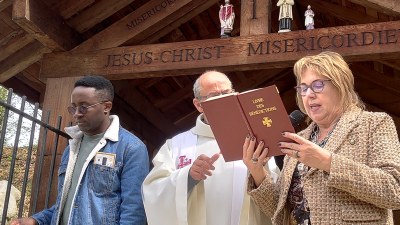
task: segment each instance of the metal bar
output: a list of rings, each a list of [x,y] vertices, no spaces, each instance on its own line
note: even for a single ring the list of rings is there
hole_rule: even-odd
[[[30,215],[34,213],[32,212],[36,212],[37,202],[39,190],[40,181],[41,177],[43,163],[44,157],[44,153],[46,146],[47,137],[48,129],[47,127],[43,127],[44,131],[43,132],[40,154],[39,155],[39,160],[35,160],[38,162],[37,169],[36,178],[34,188],[35,186],[35,192],[33,196],[33,203],[29,213]],[[47,117],[45,123],[49,123],[50,115],[50,111],[47,112]]]
[[[3,118],[2,129],[0,136],[0,164],[1,166],[1,161],[3,153],[2,153],[4,145],[5,136],[7,125],[7,123],[9,115],[9,108],[5,107],[4,116]],[[11,102],[13,90],[11,89],[10,88],[8,93],[7,100],[7,104],[10,104]]]
[[[4,107],[6,107],[6,109],[9,109],[14,112],[21,115],[26,118],[32,121],[34,121],[42,126],[47,128],[52,131],[60,135],[69,139],[70,138],[69,135],[64,132],[53,127],[30,115],[22,111],[22,112],[16,108],[11,105],[10,103],[2,101],[0,101],[0,105]]]
[[[21,198],[20,198],[18,215],[19,219],[22,215],[24,208],[25,198],[27,185],[30,168],[31,159],[32,155],[33,143],[35,135],[36,122],[32,121],[31,131],[30,136],[28,148],[26,164],[25,165],[25,170],[22,187],[21,194]],[[35,103],[35,106],[33,115],[36,119],[38,113],[39,105],[38,103]]]
[[[23,116],[19,115],[14,143],[13,152],[11,160],[10,170],[8,179],[6,192],[4,205],[3,206],[3,215],[1,223],[1,225],[5,225],[6,221],[9,202],[11,189],[13,179],[15,164],[16,159],[18,150],[19,139],[21,130]],[[26,97],[27,96],[23,96],[22,99],[21,105],[21,109],[19,110],[23,111],[25,107]]]
[[[54,169],[56,156],[57,154],[57,149],[58,145],[59,135],[56,133],[54,141],[54,148],[52,152],[52,158],[50,168],[50,172],[49,176],[48,185],[45,202],[45,208],[48,208],[48,204],[50,196],[52,183],[53,179]],[[57,129],[60,129],[62,117],[58,115],[57,120]]]

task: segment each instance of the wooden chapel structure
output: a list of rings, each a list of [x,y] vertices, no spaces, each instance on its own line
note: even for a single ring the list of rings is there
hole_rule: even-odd
[[[63,115],[61,127],[67,126],[72,120],[66,109],[69,104],[74,82],[82,76],[96,73],[113,81],[116,96],[112,112],[120,116],[123,126],[137,135],[147,144],[150,158],[166,139],[193,126],[197,113],[192,104],[192,85],[197,76],[206,70],[215,69],[227,73],[233,81],[235,89],[239,91],[274,84],[278,86],[288,112],[296,109],[294,86],[295,82],[292,70],[293,63],[301,57],[327,50],[340,52],[350,64],[356,80],[356,89],[371,111],[384,111],[391,114],[400,132],[400,6],[396,0],[296,0],[293,9],[293,28],[291,32],[277,34],[279,9],[276,5],[277,0],[256,0],[248,1],[232,0],[236,16],[231,38],[220,38],[218,12],[223,0],[14,0],[0,0],[0,81],[4,86],[13,88],[16,92],[27,96],[30,100],[40,102],[43,110],[52,110],[50,121],[55,124],[57,115]],[[305,30],[303,14],[309,4],[315,12],[315,30]],[[61,141],[58,152],[58,161],[66,143]],[[50,157],[50,147],[45,156]],[[52,194],[53,201],[56,193]]]

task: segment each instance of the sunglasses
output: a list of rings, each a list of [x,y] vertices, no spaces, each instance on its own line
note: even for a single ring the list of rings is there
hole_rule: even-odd
[[[319,93],[323,91],[325,84],[325,82],[330,81],[332,81],[329,79],[325,79],[327,80],[315,80],[309,85],[303,83],[293,88],[295,88],[297,92],[297,93],[301,95],[301,96],[305,96],[309,88],[315,93]]]
[[[97,105],[101,104],[105,102],[108,102],[106,101],[100,101],[102,102],[98,102],[94,104],[87,106],[83,105],[77,106],[79,107],[73,106],[71,106],[67,107],[68,112],[72,115],[74,115],[76,112],[77,109],[79,114],[83,114],[83,115],[87,113],[89,108],[91,108]]]

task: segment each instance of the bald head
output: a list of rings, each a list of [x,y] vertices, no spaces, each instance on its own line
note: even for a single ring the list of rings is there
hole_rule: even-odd
[[[228,77],[224,74],[220,72],[216,71],[207,71],[200,76],[195,82],[193,89],[195,98],[193,99],[193,103],[197,110],[201,113],[203,113],[203,109],[200,103],[205,100],[209,96],[216,96],[225,93],[229,93],[233,90],[232,88],[232,84]],[[204,120],[207,124],[207,118],[204,115]]]
[[[207,71],[200,76],[199,76],[195,82],[193,89],[194,94],[195,98],[200,99],[202,95],[203,96],[207,96],[210,92],[218,92],[229,89],[232,89],[232,84],[228,77],[224,74],[220,72],[216,71]]]

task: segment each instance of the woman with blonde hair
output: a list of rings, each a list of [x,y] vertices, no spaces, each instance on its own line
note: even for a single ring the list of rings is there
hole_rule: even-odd
[[[392,118],[385,113],[365,112],[364,105],[354,89],[354,77],[348,65],[339,54],[332,52],[323,52],[317,55],[305,57],[297,61],[294,66],[294,71],[297,81],[297,103],[302,112],[307,114],[311,121],[310,125],[304,130],[297,134],[284,132],[283,136],[294,142],[279,142],[282,152],[286,154],[282,171],[277,183],[272,182],[268,171],[264,169],[262,163],[266,157],[268,150],[262,142],[255,146],[255,138],[247,137],[243,147],[243,159],[250,172],[248,190],[251,196],[264,213],[272,217],[273,223],[279,225],[329,225],[355,224],[384,225],[393,224],[392,209],[400,209],[400,147],[399,138]]]

